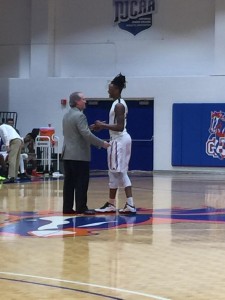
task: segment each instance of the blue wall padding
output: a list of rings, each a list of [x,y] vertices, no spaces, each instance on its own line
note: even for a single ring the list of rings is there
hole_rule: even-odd
[[[221,129],[225,131],[225,104],[217,103],[218,104],[206,103],[198,103],[192,104],[181,103],[177,104],[173,104],[172,127],[172,166],[179,166],[214,167],[225,167],[225,137],[221,139],[216,132],[210,133],[209,129],[211,122],[211,112],[221,112],[221,118],[217,124]],[[209,149],[209,141],[212,149],[215,149],[215,154],[205,149]],[[220,144],[221,145],[220,149],[216,147]],[[214,148],[214,140],[216,144]]]

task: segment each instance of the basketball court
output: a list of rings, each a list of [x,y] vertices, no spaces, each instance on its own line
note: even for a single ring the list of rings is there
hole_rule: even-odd
[[[223,266],[225,262],[225,207],[224,203],[225,189],[224,185],[225,174],[182,173],[132,172],[131,175],[134,197],[138,211],[135,216],[123,216],[116,214],[107,214],[91,216],[78,215],[70,216],[61,215],[63,179],[37,179],[27,182],[1,185],[0,214],[0,279],[1,299],[110,299],[143,300],[147,299],[170,300],[199,300],[224,299],[225,290]],[[96,208],[103,205],[107,199],[108,189],[108,179],[106,174],[92,173],[89,190],[89,208]],[[118,208],[123,207],[125,199],[122,189],[118,195]]]

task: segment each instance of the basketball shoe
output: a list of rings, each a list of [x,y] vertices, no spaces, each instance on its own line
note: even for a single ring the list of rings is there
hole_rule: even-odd
[[[106,202],[101,208],[97,209],[95,209],[95,212],[102,213],[109,213],[116,212],[116,208],[115,205],[112,204],[108,202]]]
[[[120,209],[119,212],[121,214],[136,214],[136,210],[135,206],[133,206],[129,205],[126,201],[126,203],[123,209]]]

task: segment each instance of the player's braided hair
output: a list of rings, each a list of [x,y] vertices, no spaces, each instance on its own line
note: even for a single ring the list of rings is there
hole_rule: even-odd
[[[121,92],[125,87],[126,89],[126,80],[125,76],[120,73],[121,74],[119,74],[111,81],[111,85],[112,84],[118,87],[120,91]]]

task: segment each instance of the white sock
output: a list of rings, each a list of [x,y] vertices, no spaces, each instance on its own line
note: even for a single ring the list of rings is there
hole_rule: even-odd
[[[127,198],[127,202],[130,206],[134,206],[134,204],[133,197],[129,197]]]

